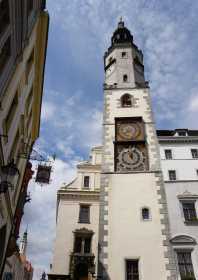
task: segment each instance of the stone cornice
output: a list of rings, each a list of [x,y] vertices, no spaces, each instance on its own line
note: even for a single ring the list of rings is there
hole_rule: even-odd
[[[80,191],[64,190],[62,189],[58,191],[58,197],[61,198],[65,198],[75,200],[81,199],[92,200],[99,200],[100,192],[100,190],[90,191]]]
[[[88,169],[86,168],[91,169],[98,171],[100,171],[101,167],[101,165],[99,164],[94,165],[89,163],[84,163],[82,164],[78,164],[77,167],[79,169]]]

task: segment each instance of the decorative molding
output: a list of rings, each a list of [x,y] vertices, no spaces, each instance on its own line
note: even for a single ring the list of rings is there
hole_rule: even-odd
[[[198,199],[198,194],[194,194],[190,193],[187,189],[183,194],[177,195],[177,198],[180,200],[190,200],[188,199],[193,200],[194,198],[194,200]]]
[[[178,235],[170,239],[170,242],[174,245],[195,245],[197,244],[196,239],[190,236],[186,235]]]
[[[64,199],[69,199],[74,200],[83,199],[99,201],[100,192],[99,190],[95,191],[74,191],[62,190],[62,189],[58,191],[58,196],[63,198]]]

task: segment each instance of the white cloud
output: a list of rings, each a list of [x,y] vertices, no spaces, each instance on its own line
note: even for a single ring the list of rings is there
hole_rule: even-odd
[[[194,112],[198,113],[198,93],[197,94],[192,96],[189,103],[189,110],[190,112]],[[198,92],[198,88],[197,91]]]

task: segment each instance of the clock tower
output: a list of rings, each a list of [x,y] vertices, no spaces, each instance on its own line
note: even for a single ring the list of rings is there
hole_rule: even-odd
[[[121,19],[111,39],[111,44],[104,56],[105,81],[104,88],[103,146],[103,153],[101,183],[99,234],[99,247],[98,276],[106,280],[139,280],[143,279],[158,280],[176,280],[173,253],[169,244],[169,227],[166,200],[160,163],[159,150],[152,110],[148,83],[145,81],[144,72],[143,56],[142,51],[133,43],[133,37],[128,29],[124,25]]]

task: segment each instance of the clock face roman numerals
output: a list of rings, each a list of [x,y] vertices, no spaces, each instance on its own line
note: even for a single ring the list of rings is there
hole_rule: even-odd
[[[116,120],[116,127],[115,158],[115,167],[117,172],[128,172],[143,171],[148,170],[148,161],[147,150],[145,142],[145,137],[144,124],[141,118],[120,118]]]

